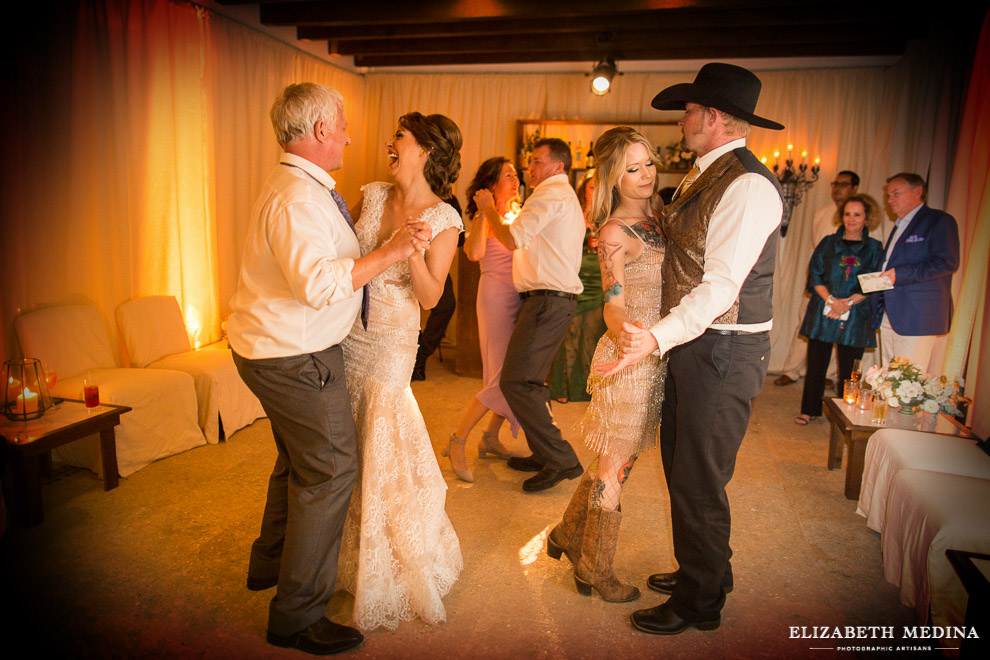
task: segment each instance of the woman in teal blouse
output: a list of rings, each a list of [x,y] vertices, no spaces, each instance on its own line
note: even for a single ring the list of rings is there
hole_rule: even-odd
[[[799,333],[808,338],[807,368],[800,414],[795,420],[796,424],[804,425],[821,415],[826,373],[833,345],[837,346],[839,384],[850,377],[854,360],[861,359],[865,348],[877,346],[871,323],[869,305],[862,304],[866,299],[860,288],[857,275],[879,271],[883,255],[883,247],[880,241],[869,237],[869,230],[875,230],[880,224],[880,211],[876,201],[866,195],[853,195],[845,201],[839,212],[843,223],[834,234],[825,237],[815,249],[810,262],[807,288],[812,297]]]

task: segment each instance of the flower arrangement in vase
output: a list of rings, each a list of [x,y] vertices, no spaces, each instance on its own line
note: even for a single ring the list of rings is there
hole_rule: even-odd
[[[892,408],[899,408],[901,413],[912,414],[918,410],[934,414],[940,411],[955,415],[959,414],[957,403],[962,382],[958,379],[950,383],[946,376],[930,377],[919,367],[903,356],[896,356],[884,367],[872,366],[862,377]]]
[[[662,159],[666,168],[676,170],[686,170],[690,169],[695,158],[695,153],[686,149],[681,139],[667,145],[664,149],[666,154]]]

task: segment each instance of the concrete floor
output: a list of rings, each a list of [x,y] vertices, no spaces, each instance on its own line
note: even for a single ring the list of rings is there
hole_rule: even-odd
[[[477,460],[474,448],[481,430],[473,432],[468,447],[476,478],[474,485],[459,481],[440,457],[448,486],[447,511],[460,538],[466,567],[446,600],[448,623],[433,628],[417,620],[403,623],[395,633],[373,632],[351,656],[367,658],[476,657],[566,658],[679,656],[705,658],[874,657],[877,653],[811,650],[838,646],[834,640],[789,639],[790,626],[913,625],[913,612],[899,603],[895,589],[882,578],[879,536],[868,529],[843,494],[843,472],[826,470],[827,422],[798,427],[791,422],[799,407],[800,386],[774,387],[769,378],[754,413],[729,490],[733,519],[735,591],[728,596],[719,630],[659,638],[635,631],[628,622],[631,611],[660,603],[663,597],[644,588],[648,574],[674,568],[668,504],[657,450],[644,453],[633,471],[623,499],[624,517],[615,571],[645,591],[640,601],[615,605],[576,594],[569,563],[554,561],[545,555],[545,533],[557,522],[577,481],[566,482],[546,493],[524,494],[519,486],[525,477],[496,460]],[[12,522],[0,544],[4,601],[11,610],[3,620],[8,650],[19,636],[32,648],[74,657],[305,657],[264,643],[268,603],[274,592],[248,592],[244,587],[249,547],[259,528],[267,477],[275,456],[268,420],[261,420],[221,444],[203,447],[151,464],[106,493],[92,472],[60,466],[43,488],[45,523],[26,531]],[[450,349],[446,364],[430,359],[427,382],[413,384],[438,454],[480,381],[451,374]],[[585,464],[591,458],[573,429],[587,404],[554,405],[555,418]],[[348,621],[352,600],[339,592],[327,607],[330,618]],[[502,439],[521,451],[523,438],[513,441],[504,429]]]

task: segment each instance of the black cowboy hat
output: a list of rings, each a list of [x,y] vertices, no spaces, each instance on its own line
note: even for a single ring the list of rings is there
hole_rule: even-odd
[[[693,83],[682,83],[668,87],[655,96],[651,104],[657,110],[685,110],[685,103],[695,103],[723,111],[746,121],[751,125],[776,130],[785,128],[782,124],[758,116],[754,113],[762,85],[758,77],[747,69],[726,63],[708,63],[701,68]]]

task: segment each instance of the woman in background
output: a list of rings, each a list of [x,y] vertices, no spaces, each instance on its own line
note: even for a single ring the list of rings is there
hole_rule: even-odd
[[[561,403],[572,401],[590,401],[587,386],[591,363],[599,340],[607,329],[603,314],[604,299],[601,287],[601,270],[597,254],[598,238],[590,218],[595,187],[594,170],[589,170],[577,188],[578,198],[584,211],[586,228],[585,245],[579,276],[584,289],[578,297],[575,315],[554,360],[549,380],[550,397]]]
[[[503,360],[522,301],[514,287],[512,279],[512,253],[497,240],[488,227],[485,214],[478,211],[473,195],[480,190],[486,189],[492,192],[499,217],[509,224],[519,212],[519,179],[514,166],[505,157],[492,157],[482,163],[468,189],[467,217],[474,218],[463,251],[469,260],[480,262],[481,273],[476,304],[480,345],[483,368],[483,387],[470,402],[449,442],[447,451],[454,473],[464,481],[473,482],[474,478],[466,460],[465,441],[475,425],[491,410],[492,415],[478,445],[478,456],[483,459],[490,455],[506,460],[513,455],[499,442],[498,433],[504,422],[508,419],[513,437],[517,437],[519,425],[500,390],[499,381]]]
[[[860,288],[858,274],[879,271],[882,262],[883,247],[879,240],[869,237],[869,230],[879,227],[881,218],[878,203],[867,195],[853,195],[845,201],[839,211],[842,224],[835,233],[822,238],[811,257],[807,288],[811,297],[799,334],[808,337],[807,366],[800,414],[794,422],[803,426],[821,415],[826,373],[833,348],[837,345],[838,377],[840,384],[850,377],[854,361],[862,358],[865,348],[876,346],[876,336],[871,325],[871,311]]]

